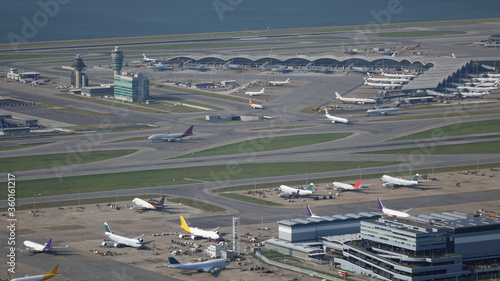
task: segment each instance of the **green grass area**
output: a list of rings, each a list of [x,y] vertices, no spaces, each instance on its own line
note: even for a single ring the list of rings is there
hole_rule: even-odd
[[[434,145],[423,145],[420,147],[401,149],[396,149],[377,151],[363,152],[359,154],[479,154],[500,153],[500,141],[490,141],[488,142],[483,142],[463,144],[447,145],[438,146]]]
[[[218,212],[226,210],[223,208],[202,202],[186,198],[182,198],[178,197],[180,198],[172,198],[167,200],[174,203],[178,203],[192,207],[200,209],[206,212]]]
[[[393,32],[386,32],[369,34],[371,35],[380,37],[391,38],[412,37],[426,37],[437,36],[456,35],[460,35],[465,34],[467,33],[463,31],[441,30],[419,30],[415,31],[411,31]]]
[[[17,54],[12,54],[0,55],[0,61],[10,60],[14,60],[33,59],[40,59],[51,58],[65,56],[67,55],[59,54],[29,54],[19,53]]]
[[[53,167],[51,171],[60,177],[55,178],[19,181],[16,185],[16,197],[21,198],[37,196],[40,194],[44,196],[99,191],[127,189],[133,188],[176,185],[197,182],[216,182],[223,186],[226,180],[247,179],[257,177],[267,177],[302,174],[316,172],[322,172],[343,170],[361,167],[370,167],[397,164],[396,162],[368,161],[364,162],[352,161],[329,161],[331,162],[281,163],[268,163],[209,166],[153,170],[92,175],[64,177],[65,171],[73,171],[68,167]],[[6,198],[7,194],[0,194],[0,200]]]
[[[272,49],[276,51],[289,50],[307,49],[322,48],[330,48],[334,49],[339,50],[343,47],[348,46],[361,46],[378,45],[383,44],[380,42],[372,42],[374,43],[353,44],[338,44],[320,45],[308,46],[286,47],[282,47],[274,48]],[[244,49],[233,51],[236,53],[243,53],[251,51],[258,51],[260,52],[269,50],[268,48],[266,49]]]
[[[491,133],[496,132],[500,132],[500,119],[495,119],[491,120],[482,121],[462,122],[458,122],[455,124],[436,128],[401,137],[393,139],[391,141],[408,140],[414,139],[435,138],[447,136],[454,136],[476,134]]]
[[[80,164],[104,160],[123,156],[131,154],[138,150],[110,150],[108,151],[87,151],[68,153],[48,154],[29,156],[23,156],[0,158],[0,172],[11,172],[38,169],[52,168],[74,164]]]
[[[261,128],[251,129],[251,131],[258,131],[275,130],[286,130],[295,129],[306,128],[311,126],[313,125],[301,125],[299,126],[291,125],[289,126],[277,126],[267,127]]]
[[[281,206],[281,204],[276,203],[258,198],[250,196],[242,195],[243,194],[229,193],[221,193],[221,195],[226,197],[242,201],[246,202],[251,203],[268,206]]]
[[[197,152],[191,154],[183,155],[177,158],[196,157],[222,155],[244,153],[248,153],[281,149],[302,146],[315,144],[325,142],[341,139],[351,135],[351,133],[328,133],[326,134],[314,134],[298,135],[263,138],[259,138],[222,146]]]
[[[37,105],[48,109],[55,110],[63,112],[86,116],[101,118],[110,118],[111,116],[107,114],[104,114],[93,111],[86,110],[74,107],[64,106],[54,105],[56,104],[42,103],[38,102]]]

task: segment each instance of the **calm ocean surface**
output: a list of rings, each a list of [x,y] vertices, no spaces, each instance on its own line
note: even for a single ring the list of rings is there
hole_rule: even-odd
[[[353,25],[364,25],[371,22],[392,23],[445,20],[489,18],[500,17],[500,1],[496,0],[363,0],[308,0],[186,0],[182,1],[164,0],[123,0],[119,1],[101,0],[18,0],[14,1],[2,1],[0,12],[0,43],[9,43],[19,41],[35,42],[42,41],[101,38],[196,33],[253,30],[275,29],[309,27]]]

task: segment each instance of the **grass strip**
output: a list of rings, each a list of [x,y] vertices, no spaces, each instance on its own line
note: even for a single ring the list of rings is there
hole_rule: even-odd
[[[445,145],[440,146],[432,145],[425,145],[413,148],[394,149],[377,151],[362,152],[358,154],[409,154],[413,155],[418,154],[428,155],[437,154],[481,154],[500,153],[500,141],[490,141],[486,142],[470,143],[465,144]]]
[[[16,171],[20,171],[51,168],[68,165],[69,161],[73,164],[80,164],[110,159],[120,157],[131,154],[138,150],[133,149],[127,150],[115,150],[82,152],[68,153],[48,154],[29,156],[23,156],[0,158],[0,172],[8,172],[12,173]]]
[[[351,135],[351,133],[328,133],[326,134],[311,134],[275,137],[263,138],[259,138],[222,146],[197,152],[190,154],[179,156],[177,158],[199,157],[206,156],[222,155],[244,153],[248,153],[273,150],[309,145],[331,141],[341,139]]]
[[[24,198],[42,195],[42,196],[116,190],[145,187],[164,186],[193,183],[193,181],[219,182],[222,186],[226,180],[247,179],[257,177],[269,177],[285,175],[292,175],[316,172],[322,172],[343,170],[361,167],[369,167],[391,165],[395,162],[388,162],[368,161],[364,162],[350,161],[330,161],[326,162],[284,163],[267,163],[192,167],[141,171],[91,175],[64,177],[65,171],[72,172],[71,168],[66,166],[60,167],[53,167],[52,172],[61,177],[54,178],[20,181],[16,182],[16,198]],[[0,194],[0,199],[6,199],[8,194]]]
[[[401,137],[393,139],[390,141],[408,140],[417,139],[434,138],[448,136],[456,136],[463,135],[480,134],[496,132],[500,132],[500,119],[495,119],[491,120],[480,121],[462,122],[458,122],[455,124],[439,127],[432,129]]]

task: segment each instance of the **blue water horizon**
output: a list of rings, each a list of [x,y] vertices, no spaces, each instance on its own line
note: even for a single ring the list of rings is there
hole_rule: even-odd
[[[182,34],[279,29],[358,25],[473,19],[496,18],[500,9],[500,1],[492,0],[467,1],[449,0],[434,1],[430,0],[356,0],[352,1],[338,0],[313,0],[309,1],[297,0],[197,0],[176,1],[160,0],[133,1],[129,0],[116,1],[78,0],[25,0],[23,1],[4,1],[0,10],[1,23],[0,28],[0,43],[32,42],[92,39]]]

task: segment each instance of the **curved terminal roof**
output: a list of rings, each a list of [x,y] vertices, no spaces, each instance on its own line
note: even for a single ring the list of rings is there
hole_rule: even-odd
[[[192,55],[178,56],[170,59],[169,62],[178,62],[189,61],[199,63],[218,63],[222,64],[226,63],[250,65],[261,65],[266,64],[296,66],[308,66],[312,65],[319,66],[368,66],[374,69],[381,68],[413,68],[418,70],[423,73],[403,87],[402,90],[407,91],[422,89],[433,89],[442,86],[444,82],[448,80],[459,72],[464,70],[472,61],[495,61],[499,58],[466,58],[444,57],[431,57],[413,56],[409,57],[401,56],[338,56],[328,55],[318,56],[298,55],[294,56],[272,55],[228,55],[212,54],[206,55],[194,54]]]

